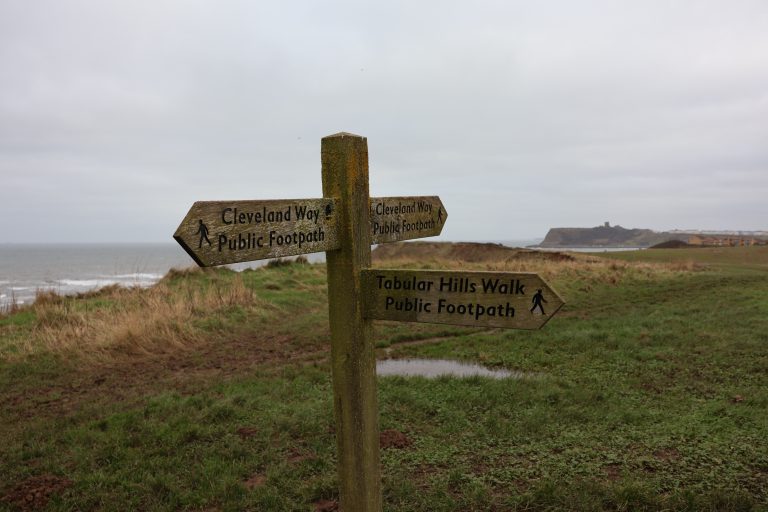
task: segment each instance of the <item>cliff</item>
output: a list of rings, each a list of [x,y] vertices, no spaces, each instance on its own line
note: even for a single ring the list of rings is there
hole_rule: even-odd
[[[539,246],[552,248],[563,247],[648,247],[672,239],[678,239],[681,237],[668,233],[657,232],[647,229],[627,229],[620,226],[609,226],[605,225],[591,228],[551,228]]]

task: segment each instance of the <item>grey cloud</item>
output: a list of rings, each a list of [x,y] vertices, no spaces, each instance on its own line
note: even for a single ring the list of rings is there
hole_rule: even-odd
[[[372,195],[440,194],[452,217],[443,234],[449,239],[509,239],[542,236],[551,225],[595,225],[607,220],[630,227],[736,229],[766,229],[768,110],[768,7],[762,2],[445,2],[299,2],[293,3],[173,1],[145,2],[45,1],[8,1],[0,5],[0,217],[6,240],[166,241],[191,203],[200,199],[313,197],[320,195],[320,137],[345,129],[369,137]],[[45,221],[24,226],[18,220],[32,205]]]

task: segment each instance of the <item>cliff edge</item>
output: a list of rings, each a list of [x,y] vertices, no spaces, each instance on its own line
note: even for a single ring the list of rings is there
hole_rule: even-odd
[[[590,228],[551,228],[539,246],[547,248],[570,247],[647,247],[664,242],[677,237],[669,233],[661,233],[646,229],[627,229],[620,226],[611,226],[607,225]]]

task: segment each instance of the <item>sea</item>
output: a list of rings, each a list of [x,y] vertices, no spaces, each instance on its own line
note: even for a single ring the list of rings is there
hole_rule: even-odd
[[[172,268],[184,268],[196,265],[178,244],[171,242],[148,244],[0,244],[0,311],[12,304],[23,305],[32,303],[38,291],[52,290],[60,294],[70,295],[89,291],[115,284],[128,287],[148,287],[156,283]],[[228,266],[236,270],[265,265],[266,260]],[[324,261],[324,253],[306,255],[310,261]]]
[[[32,303],[38,291],[51,290],[60,294],[70,295],[89,291],[113,284],[129,287],[149,287],[156,283],[172,268],[183,268],[196,265],[183,249],[174,242],[146,244],[0,244],[0,312],[12,304],[23,305]],[[501,240],[488,241],[512,247],[524,247],[538,243],[541,239]],[[228,266],[236,271],[263,266],[267,261],[258,261]],[[325,260],[325,253],[306,254],[310,262],[321,262]],[[589,251],[603,251],[591,247]],[[576,248],[567,250],[585,250]]]

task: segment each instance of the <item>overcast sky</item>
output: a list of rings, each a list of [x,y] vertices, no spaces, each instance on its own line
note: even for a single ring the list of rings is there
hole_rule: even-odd
[[[441,238],[451,240],[497,240],[542,237],[550,227],[613,224],[662,230],[680,228],[768,230],[768,3],[764,1],[402,1],[150,1],[0,0],[0,242],[167,242],[194,200],[321,197],[320,138],[344,130],[368,137],[371,196],[439,195],[450,215]]]

